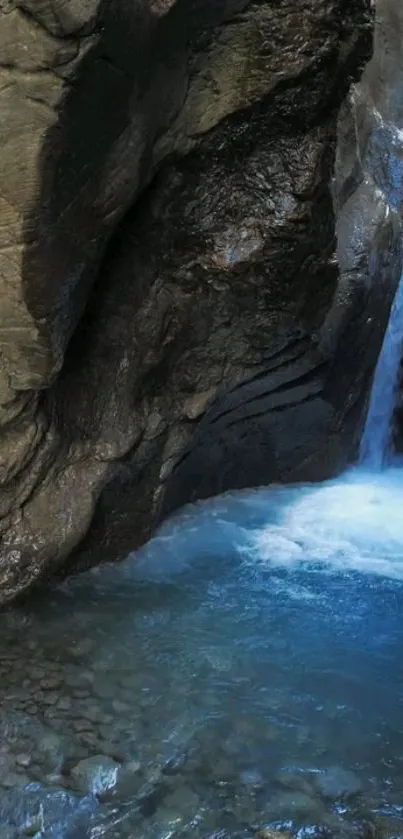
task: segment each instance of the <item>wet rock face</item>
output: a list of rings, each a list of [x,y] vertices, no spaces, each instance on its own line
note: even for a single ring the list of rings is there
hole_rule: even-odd
[[[321,336],[323,349],[333,352],[341,332],[344,336],[334,357],[334,373],[339,381],[339,387],[344,390],[347,378],[354,372],[357,393],[370,391],[371,379],[386,327],[391,305],[403,268],[401,209],[401,187],[403,168],[402,51],[403,9],[392,0],[377,0],[373,59],[367,64],[360,83],[353,87],[340,113],[334,187],[340,276],[334,302],[325,320]]]
[[[386,269],[388,262],[385,235],[379,236],[386,227],[389,237],[389,249],[394,258],[389,260],[389,277],[395,290],[403,271],[403,257],[401,246],[403,233],[402,216],[403,142],[403,101],[401,93],[403,82],[402,48],[403,10],[400,5],[384,0],[377,0],[377,26],[375,36],[375,47],[379,65],[377,73],[377,62],[371,62],[366,71],[353,99],[353,107],[356,113],[355,120],[359,119],[362,156],[366,170],[370,169],[372,187],[377,194],[377,203],[383,204],[386,220],[377,223],[377,233],[372,250],[373,258],[384,262]],[[397,405],[394,441],[396,449],[401,455],[403,449],[403,380],[400,374],[400,398]],[[388,276],[385,271],[384,290],[388,287]]]
[[[0,127],[1,166],[0,291],[0,598],[7,601],[41,577],[59,569],[90,528],[84,554],[97,542],[98,555],[118,556],[145,539],[160,516],[184,502],[229,488],[264,482],[325,476],[338,467],[353,438],[354,422],[344,440],[346,399],[353,379],[331,375],[341,330],[333,329],[331,353],[317,337],[329,313],[338,282],[332,203],[328,184],[332,172],[338,110],[352,80],[357,78],[371,50],[370,0],[251,2],[247,0],[142,0],[126,2],[91,0],[4,2],[0,2],[0,106],[5,117]]]

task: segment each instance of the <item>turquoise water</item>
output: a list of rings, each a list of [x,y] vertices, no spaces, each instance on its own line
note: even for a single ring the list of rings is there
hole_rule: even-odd
[[[261,828],[282,828],[301,835],[368,835],[362,825],[370,821],[382,837],[403,835],[403,533],[403,481],[397,468],[374,477],[361,471],[323,485],[238,492],[186,509],[165,525],[144,549],[118,566],[100,568],[64,585],[45,599],[1,617],[2,647],[0,658],[0,814],[10,836],[65,837],[123,837],[163,839],[170,837],[254,837]],[[89,758],[91,771],[83,778],[82,766]]]

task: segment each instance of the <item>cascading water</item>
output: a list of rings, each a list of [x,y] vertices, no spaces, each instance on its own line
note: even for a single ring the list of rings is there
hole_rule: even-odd
[[[403,352],[403,276],[396,293],[375,372],[366,421],[361,445],[360,458],[361,464],[367,469],[378,471],[389,463],[391,455],[390,449],[393,419],[396,403],[399,367]]]

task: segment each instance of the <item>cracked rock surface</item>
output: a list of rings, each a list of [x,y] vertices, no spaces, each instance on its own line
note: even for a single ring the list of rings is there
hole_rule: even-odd
[[[368,353],[358,388],[355,349],[350,358],[342,343],[357,310],[357,300],[339,284],[331,187],[339,106],[371,54],[371,0],[255,0],[27,0],[0,4],[0,601],[8,601],[40,579],[60,571],[78,545],[74,563],[120,556],[145,540],[160,517],[184,502],[229,488],[279,480],[316,479],[333,473],[352,454],[374,357]]]

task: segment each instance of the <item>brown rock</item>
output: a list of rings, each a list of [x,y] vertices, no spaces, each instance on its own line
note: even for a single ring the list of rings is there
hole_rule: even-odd
[[[345,406],[354,373],[333,393],[322,350],[318,352],[315,337],[329,311],[337,280],[332,202],[328,185],[333,167],[337,108],[371,51],[370,0],[285,0],[281,5],[240,0],[181,3],[176,0],[109,0],[23,0],[6,8],[0,3],[0,360],[0,601],[4,602],[61,566],[90,529],[108,556],[124,553],[149,534],[159,515],[188,500],[249,483],[327,474],[340,464],[339,406]],[[133,214],[122,220],[159,171],[158,177]],[[204,415],[199,395],[219,394]],[[317,442],[334,434],[325,456]],[[181,446],[168,456],[164,447],[173,440]],[[282,429],[298,427],[296,443]]]
[[[53,691],[61,686],[63,680],[59,677],[55,676],[48,676],[40,680],[40,685],[42,690],[49,691]]]
[[[77,732],[91,731],[92,727],[92,722],[87,719],[82,718],[74,721],[73,726],[74,730]]]

